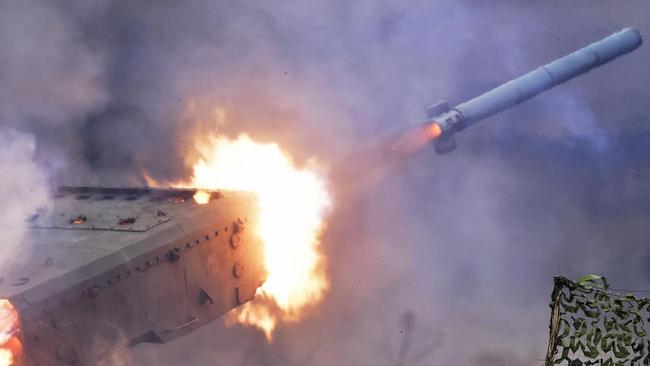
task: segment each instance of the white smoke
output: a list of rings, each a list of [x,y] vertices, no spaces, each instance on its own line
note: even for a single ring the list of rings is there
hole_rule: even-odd
[[[6,128],[0,128],[0,201],[4,205],[0,213],[0,224],[3,233],[0,237],[0,268],[8,261],[14,260],[23,251],[22,241],[26,228],[27,220],[39,210],[45,208],[48,203],[48,192],[47,177],[44,171],[34,160],[35,149],[36,145],[34,136]]]

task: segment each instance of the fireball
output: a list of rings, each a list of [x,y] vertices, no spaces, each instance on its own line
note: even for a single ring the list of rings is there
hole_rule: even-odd
[[[209,189],[222,189],[252,192],[256,194],[260,212],[259,226],[255,230],[264,243],[264,261],[267,277],[265,284],[259,289],[255,300],[244,305],[235,315],[238,322],[256,326],[263,330],[269,341],[278,321],[294,321],[299,319],[304,309],[320,301],[328,287],[328,282],[323,270],[323,258],[319,248],[319,236],[324,227],[324,218],[330,205],[330,199],[324,178],[314,169],[297,167],[292,158],[273,143],[257,143],[244,134],[233,140],[217,137],[209,139],[207,144],[199,147],[201,158],[193,164],[193,178],[183,185]],[[197,203],[206,203],[210,200],[208,192],[198,191],[194,198]]]

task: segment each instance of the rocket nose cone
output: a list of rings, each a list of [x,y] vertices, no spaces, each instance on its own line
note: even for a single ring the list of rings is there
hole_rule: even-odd
[[[631,44],[633,44],[635,49],[642,45],[643,41],[643,38],[640,32],[637,28],[631,27],[627,27],[623,29],[618,33],[624,34],[631,40]]]

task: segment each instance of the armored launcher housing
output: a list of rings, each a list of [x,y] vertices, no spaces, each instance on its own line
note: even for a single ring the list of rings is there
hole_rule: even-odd
[[[132,346],[143,342],[163,343],[186,334],[253,298],[257,289],[265,279],[262,244],[253,230],[259,217],[256,199],[252,194],[237,192],[211,192],[211,201],[201,206],[193,201],[194,189],[150,189],[63,187],[58,190],[49,209],[29,217],[25,245],[26,255],[2,269],[0,287],[0,298],[9,300],[18,313],[20,321],[19,338],[22,344],[22,350],[15,361],[15,365],[38,366],[67,365],[96,365],[119,345]]]

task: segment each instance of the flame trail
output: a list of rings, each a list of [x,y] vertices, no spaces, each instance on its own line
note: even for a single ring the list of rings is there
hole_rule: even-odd
[[[319,235],[324,227],[323,218],[331,202],[324,179],[313,170],[297,168],[291,158],[275,144],[264,144],[253,141],[247,135],[243,134],[233,141],[222,137],[210,139],[207,145],[199,148],[202,158],[193,165],[193,177],[187,185],[204,189],[224,189],[254,192],[257,196],[260,209],[260,224],[256,231],[264,243],[264,262],[268,276],[266,282],[258,291],[257,299],[244,305],[236,315],[239,322],[254,325],[263,330],[269,340],[278,321],[288,321],[297,320],[305,306],[319,302],[328,287],[328,282],[322,269],[323,259],[319,249]],[[194,199],[199,203],[207,203],[209,195],[199,190]]]

